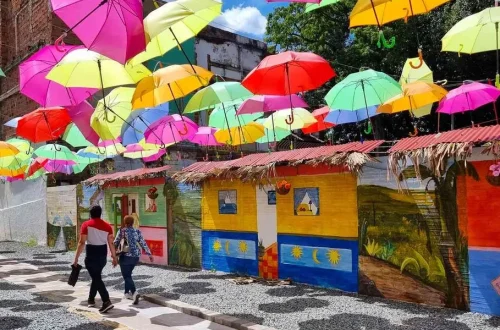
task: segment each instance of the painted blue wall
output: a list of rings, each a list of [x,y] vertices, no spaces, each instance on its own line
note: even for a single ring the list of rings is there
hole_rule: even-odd
[[[279,278],[285,279],[289,278],[296,282],[324,287],[339,289],[350,292],[358,292],[358,241],[316,237],[295,236],[278,234]]]
[[[492,284],[492,281],[500,277],[500,251],[469,249],[469,264],[470,274],[469,278],[470,282],[470,308],[472,312],[476,312],[500,316],[500,296],[495,290]]]
[[[258,276],[258,233],[252,233],[230,232],[218,231],[202,231],[202,267],[206,270],[214,270],[232,273],[237,273]],[[243,253],[239,245],[243,243],[245,247]]]

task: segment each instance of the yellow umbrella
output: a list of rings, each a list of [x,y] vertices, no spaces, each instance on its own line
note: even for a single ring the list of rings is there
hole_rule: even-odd
[[[413,110],[428,105],[430,105],[441,100],[448,92],[443,88],[432,83],[418,81],[407,84],[403,87],[403,93],[400,94],[390,99],[380,106],[377,112],[380,113],[396,113],[409,110],[413,116]]]
[[[20,151],[19,149],[15,147],[15,146],[3,141],[0,141],[0,158],[6,157],[10,157],[15,155],[19,153]]]
[[[176,1],[168,2],[152,12],[144,19],[144,28],[146,35],[147,46],[145,51],[137,55],[129,61],[133,66],[164,54],[173,48],[178,47],[182,50],[188,61],[189,59],[180,45],[187,40],[195,36],[212,21],[221,14],[222,6],[222,2],[218,0],[178,0]]]
[[[265,129],[263,125],[256,123],[250,123],[243,126],[234,127],[230,129],[226,130],[220,130],[214,133],[215,139],[220,143],[222,143],[235,146],[245,144],[251,143],[255,143],[259,139],[265,135]]]
[[[145,66],[141,65],[132,66],[128,64],[125,66],[107,57],[96,52],[85,49],[76,49],[67,54],[57,65],[53,67],[46,77],[48,79],[56,82],[66,87],[74,87],[97,88],[101,89],[119,86],[123,85],[134,84],[151,73]]]
[[[263,125],[270,130],[276,128],[288,130],[292,130],[301,129],[311,125],[317,122],[317,120],[310,112],[305,109],[301,108],[293,108],[291,111],[293,112],[294,122],[290,125],[288,124],[288,120],[290,113],[290,109],[282,110],[275,112],[271,116],[267,118]]]
[[[433,83],[433,73],[426,63],[423,62],[422,66],[416,69],[412,67],[411,63],[414,63],[420,59],[418,58],[409,58],[406,62],[403,68],[402,74],[399,82],[403,87],[408,83],[419,81],[425,81],[423,82]],[[412,110],[414,116],[418,118],[425,116],[430,114],[432,109],[432,104]]]
[[[132,97],[134,93],[134,88],[118,87],[112,91],[103,99],[99,101],[95,110],[91,117],[91,126],[101,139],[106,140],[112,140],[120,137],[122,127],[132,110]]]
[[[138,84],[132,99],[133,109],[148,108],[152,108],[164,103],[184,97],[189,94],[200,88],[208,85],[213,75],[213,73],[199,66],[181,65],[173,65],[159,69],[147,77],[142,79]]]
[[[126,149],[121,143],[114,141],[116,142],[111,142],[107,141],[107,143],[103,145],[101,141],[100,146],[95,147],[95,146],[86,147],[84,150],[85,153],[89,153],[93,154],[107,158],[111,158],[123,153],[127,150]]]

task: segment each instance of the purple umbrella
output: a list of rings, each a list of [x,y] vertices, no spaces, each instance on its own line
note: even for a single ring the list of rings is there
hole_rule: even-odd
[[[198,125],[188,118],[177,114],[176,114],[162,118],[155,122],[146,130],[145,135],[146,142],[164,146],[166,144],[177,143],[186,140],[191,140],[192,138],[198,130]]]
[[[39,50],[25,61],[19,66],[20,84],[20,89],[21,93],[29,97],[38,103],[43,107],[68,106],[74,106],[80,103],[98,91],[98,89],[82,88],[67,88],[57,83],[45,78],[51,69],[70,51],[84,47],[78,46],[68,46],[62,51],[57,50],[55,46],[45,46]]]
[[[269,112],[293,108],[305,108],[309,105],[297,95],[285,96],[257,95],[255,95],[242,103],[237,111],[237,115],[247,114],[251,114],[259,112]],[[290,102],[292,102],[292,106],[290,106]]]
[[[90,142],[96,146],[99,142],[99,137],[90,125],[90,119],[94,110],[94,109],[86,100],[78,105],[67,109],[69,114],[69,115],[74,123],[82,133],[86,140]]]
[[[69,32],[74,32],[87,48],[117,61],[123,64],[129,59],[141,52],[145,50],[146,44],[143,22],[143,6],[141,0],[51,0],[53,12],[70,28],[56,41],[56,47]]]
[[[47,172],[54,173],[71,174],[74,172],[73,167],[76,163],[75,161],[69,160],[54,160],[48,159],[45,163],[43,167]]]
[[[217,141],[214,136],[214,135],[217,130],[217,129],[210,127],[199,127],[198,130],[190,140],[192,142],[198,144],[202,146],[216,146],[223,145]]]

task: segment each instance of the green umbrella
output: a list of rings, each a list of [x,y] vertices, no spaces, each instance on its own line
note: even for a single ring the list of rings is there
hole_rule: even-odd
[[[74,123],[68,125],[65,132],[62,137],[62,139],[74,147],[83,147],[92,146],[93,144],[86,140],[82,133]]]
[[[6,142],[12,145],[17,148],[20,152],[14,156],[2,157],[0,159],[0,168],[21,168],[27,160],[31,158],[33,151],[33,149],[28,141],[23,139],[16,138],[12,138],[6,141]]]
[[[40,157],[52,160],[72,160],[76,162],[76,155],[70,150],[66,147],[61,145],[55,144],[47,144],[35,150],[34,154]]]
[[[194,94],[184,109],[184,113],[192,113],[213,108],[220,105],[224,107],[239,103],[254,95],[238,82],[217,82],[200,90]]]
[[[0,67],[0,77],[6,77],[4,72]]]
[[[265,128],[265,136],[256,140],[257,143],[269,143],[278,142],[291,135],[291,131],[288,129],[285,130],[280,128],[277,128],[273,126],[271,129]],[[261,119],[256,120],[256,122],[263,125],[267,118],[263,118]]]
[[[228,107],[224,107],[221,105],[216,106],[210,115],[209,120],[209,126],[216,128],[225,129],[236,127],[241,127],[254,121],[254,120],[263,116],[261,112],[257,113],[241,115],[235,115],[239,107],[240,104],[235,104]]]
[[[306,5],[305,13],[307,13],[313,11],[322,7],[336,3],[342,1],[340,0],[322,0],[321,3],[317,4],[310,3]]]

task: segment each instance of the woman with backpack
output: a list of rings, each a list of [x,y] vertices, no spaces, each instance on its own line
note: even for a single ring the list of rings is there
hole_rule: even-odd
[[[117,234],[114,243],[117,248],[117,255],[119,255],[119,263],[122,275],[125,282],[125,298],[132,300],[134,305],[138,304],[139,298],[134,282],[132,278],[132,273],[139,260],[141,253],[141,248],[148,254],[150,261],[153,262],[153,257],[150,250],[145,241],[140,230],[133,227],[134,223],[134,217],[130,216],[126,216],[124,219],[124,224]]]

